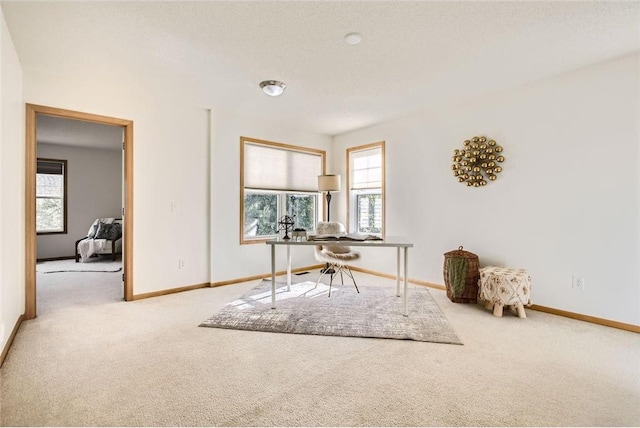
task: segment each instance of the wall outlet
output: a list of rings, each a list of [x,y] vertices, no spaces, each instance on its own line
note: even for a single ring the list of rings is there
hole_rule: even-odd
[[[183,259],[179,259],[178,262],[178,269],[182,270],[185,266],[185,261]]]
[[[585,278],[580,276],[574,275],[572,277],[572,288],[576,289],[577,290],[584,291],[585,289]]]

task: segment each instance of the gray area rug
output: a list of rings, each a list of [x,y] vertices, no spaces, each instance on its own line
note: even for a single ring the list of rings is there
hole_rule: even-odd
[[[265,280],[241,298],[228,304],[220,311],[202,323],[200,327],[209,327],[284,333],[398,339],[454,344],[462,344],[442,312],[425,287],[409,286],[408,317],[402,316],[403,298],[395,296],[395,287],[359,286],[360,294],[356,293],[354,285],[333,286],[328,298],[328,285],[320,283],[315,289],[315,282],[308,281],[292,285],[289,292],[285,284],[277,283],[276,309],[271,309],[271,281]]]
[[[76,263],[74,259],[59,260],[39,262],[36,265],[36,271],[40,273],[80,272],[118,272],[122,270],[122,261],[118,260],[114,261],[110,259],[97,257],[95,258],[91,258],[83,263],[80,262]]]

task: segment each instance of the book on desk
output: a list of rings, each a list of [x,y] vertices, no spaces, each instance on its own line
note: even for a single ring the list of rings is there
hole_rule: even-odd
[[[380,241],[383,239],[376,235],[369,234],[351,233],[346,234],[342,233],[340,234],[329,234],[309,235],[307,238],[308,241],[369,241],[371,240]]]

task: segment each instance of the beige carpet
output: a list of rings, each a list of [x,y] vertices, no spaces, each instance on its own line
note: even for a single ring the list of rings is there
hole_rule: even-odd
[[[640,335],[532,311],[522,320],[509,313],[497,319],[481,306],[450,303],[443,292],[431,292],[465,345],[453,346],[423,342],[269,333],[196,327],[200,322],[256,285],[256,281],[230,286],[198,290],[128,303],[110,300],[111,290],[118,290],[118,281],[110,287],[105,283],[104,297],[95,291],[102,304],[90,305],[84,300],[47,309],[47,302],[39,300],[40,317],[24,323],[0,373],[0,421],[3,425],[88,426],[293,426],[452,426],[640,426]],[[388,280],[357,274],[363,285]],[[315,281],[317,271],[307,276]],[[70,275],[69,282],[82,275]]]

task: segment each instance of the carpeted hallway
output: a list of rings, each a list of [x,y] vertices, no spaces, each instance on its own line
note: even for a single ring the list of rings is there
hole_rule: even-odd
[[[200,290],[126,303],[117,299],[118,290],[105,285],[100,302],[84,296],[67,305],[53,299],[49,305],[39,294],[39,318],[23,323],[1,372],[0,420],[3,426],[239,426],[431,426],[517,426],[640,426],[640,335],[529,310],[525,320],[508,313],[502,318],[495,318],[481,306],[450,303],[443,292],[431,289],[431,293],[463,342],[463,346],[399,340],[281,334],[197,327],[204,320],[257,284],[253,282]],[[86,293],[87,284],[69,273],[60,285]],[[364,287],[394,281],[358,273],[359,284]],[[315,280],[317,271],[296,279]]]

